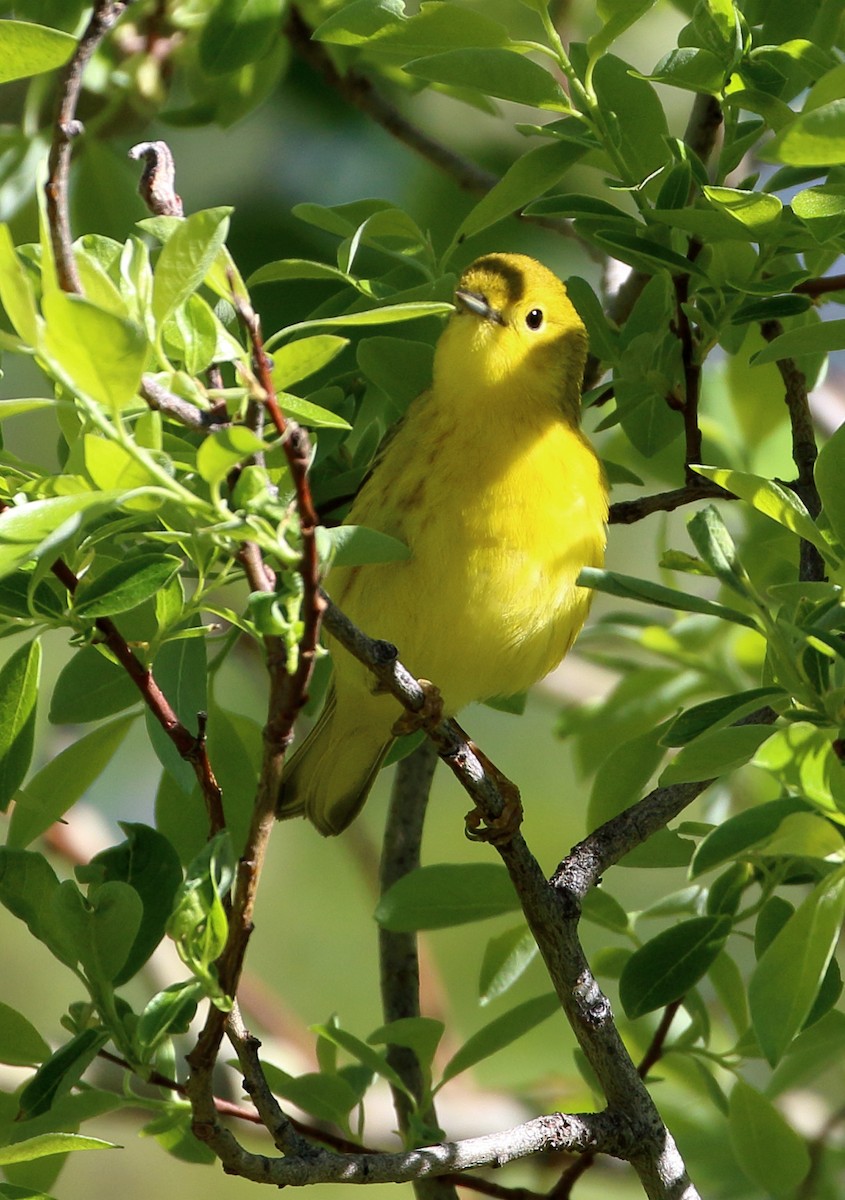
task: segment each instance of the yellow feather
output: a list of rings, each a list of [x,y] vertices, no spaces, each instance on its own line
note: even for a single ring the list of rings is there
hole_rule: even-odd
[[[591,593],[574,585],[580,568],[603,563],[608,496],[601,466],[580,428],[580,383],[586,354],[586,332],[560,281],[539,263],[522,255],[496,254],[475,261],[462,276],[456,297],[457,307],[436,347],[432,388],[416,399],[354,503],[347,519],[392,535],[407,543],[412,555],[406,561],[331,571],[327,587],[336,603],[368,634],[395,643],[406,668],[440,688],[446,715],[456,714],[467,702],[523,692],[559,664],[586,619]],[[402,711],[392,697],[373,694],[370,673],[342,649],[332,647],[336,671],[324,714],[286,767],[278,815],[306,814],[323,834],[338,834],[358,814],[392,740],[392,726]]]

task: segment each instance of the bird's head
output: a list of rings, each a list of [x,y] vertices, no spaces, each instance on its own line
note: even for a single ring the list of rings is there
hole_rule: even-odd
[[[497,253],[478,258],[462,274],[455,295],[455,310],[438,347],[437,371],[471,375],[484,388],[508,387],[516,402],[551,402],[561,407],[566,414],[577,421],[580,404],[580,389],[587,349],[586,330],[561,281],[540,263],[524,255]]]

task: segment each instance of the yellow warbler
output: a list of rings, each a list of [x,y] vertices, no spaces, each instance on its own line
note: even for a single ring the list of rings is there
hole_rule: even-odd
[[[582,567],[602,565],[608,496],[600,463],[580,429],[580,385],[586,357],[586,331],[561,282],[545,267],[523,254],[489,254],[475,261],[462,275],[455,296],[456,308],[436,346],[432,387],[415,400],[358,494],[347,519],[396,537],[411,549],[408,560],[333,570],[327,587],[337,605],[367,634],[395,643],[404,666],[440,689],[445,716],[456,714],[468,702],[521,693],[553,669],[565,655],[586,618],[591,594],[574,583]],[[279,817],[305,814],[325,836],[341,832],[360,811],[394,738],[393,727],[402,710],[391,696],[374,692],[372,675],[342,648],[332,647],[335,674],[321,717],[287,765],[280,792]]]

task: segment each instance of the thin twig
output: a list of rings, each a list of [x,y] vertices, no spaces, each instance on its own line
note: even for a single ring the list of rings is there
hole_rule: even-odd
[[[814,299],[830,293],[845,291],[845,274],[836,274],[836,275],[813,278],[797,284],[791,289],[793,293],[808,295]]]
[[[686,481],[688,485],[697,478],[692,470],[692,464],[700,463],[702,439],[699,424],[699,409],[701,369],[696,356],[696,342],[686,309],[689,298],[690,274],[675,276],[673,281],[676,295],[676,312],[675,323],[677,336],[680,343],[684,377],[684,391],[682,405],[685,439],[685,453],[684,464]],[[696,237],[690,240],[687,258],[693,263],[704,246]]]
[[[73,255],[68,202],[69,175],[72,140],[82,132],[82,126],[75,116],[85,67],[103,39],[113,27],[132,0],[98,0],[73,55],[61,73],[57,105],[53,125],[53,134],[48,161],[48,179],[45,187],[48,221],[59,285],[66,292],[82,294],[82,288]]]
[[[146,374],[142,377],[138,392],[152,410],[157,411],[188,428],[203,432],[212,433],[222,429],[231,424],[224,408],[222,414],[219,408],[203,409],[169,391],[150,374]]]
[[[808,393],[806,377],[792,358],[776,360],[785,388],[784,399],[788,410],[792,435],[792,456],[798,472],[798,481],[790,485],[803,502],[811,516],[816,517],[821,510],[821,503],[815,483],[814,470],[817,454],[817,449]],[[800,545],[800,564],[799,573],[802,580],[820,581],[825,578],[824,562],[817,548],[802,538]],[[768,342],[772,342],[783,333],[783,327],[777,319],[761,322],[761,333]]]
[[[656,512],[668,512],[691,503],[713,498],[734,501],[737,497],[715,483],[700,476],[693,475],[689,484],[681,488],[625,501],[618,501],[610,506],[608,524],[632,524]]]
[[[156,682],[152,672],[136,655],[112,620],[107,617],[95,618],[94,623],[103,641],[138,689],[145,704],[179,753],[193,768],[213,823],[218,827],[223,827],[222,793],[210,763],[202,727],[195,735],[183,724]],[[73,597],[79,585],[79,578],[61,558],[51,565],[51,571]],[[198,723],[204,720],[198,713]]]

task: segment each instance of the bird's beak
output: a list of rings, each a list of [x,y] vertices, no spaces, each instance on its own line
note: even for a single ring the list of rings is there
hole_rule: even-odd
[[[459,307],[485,320],[504,325],[505,321],[500,311],[492,307],[485,296],[479,293],[467,291],[458,289],[455,294],[455,300]]]

